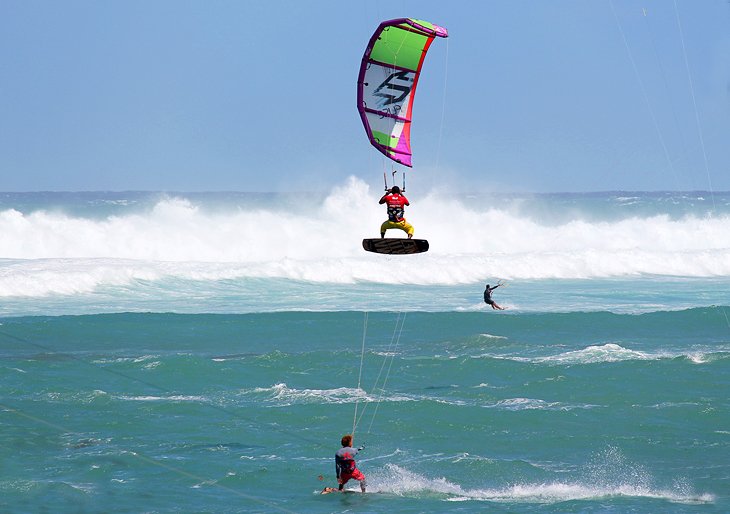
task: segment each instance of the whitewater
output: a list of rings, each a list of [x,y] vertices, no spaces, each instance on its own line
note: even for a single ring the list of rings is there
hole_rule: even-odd
[[[623,279],[651,284],[658,279],[675,283],[676,291],[690,290],[730,278],[730,196],[726,193],[615,193],[535,195],[449,195],[433,193],[414,198],[406,216],[416,225],[416,236],[430,240],[430,252],[404,258],[363,253],[360,240],[377,235],[384,213],[377,201],[381,193],[353,177],[327,194],[183,193],[7,193],[0,198],[0,296],[18,307],[6,308],[5,314],[24,313],[24,298],[35,304],[63,299],[68,313],[77,302],[77,312],[88,312],[85,303],[90,297],[105,312],[121,301],[125,310],[134,310],[135,299],[162,298],[155,311],[168,301],[172,311],[191,312],[190,305],[174,305],[179,293],[198,295],[199,312],[244,312],[281,309],[278,296],[290,289],[309,291],[318,301],[293,307],[319,310],[394,307],[390,303],[364,305],[360,295],[396,283],[409,294],[397,297],[403,309],[439,310],[451,307],[432,302],[417,292],[429,287],[454,295],[452,309],[480,309],[479,301],[468,301],[464,296],[498,279],[541,286],[513,306],[531,310],[541,287],[556,280],[581,289],[598,287],[601,278],[607,289],[621,288]],[[228,311],[215,301],[224,295],[231,303]],[[259,294],[255,307],[247,297]]]

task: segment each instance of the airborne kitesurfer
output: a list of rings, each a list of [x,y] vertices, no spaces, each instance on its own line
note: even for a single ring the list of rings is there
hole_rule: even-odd
[[[408,200],[405,196],[401,194],[401,190],[398,186],[394,186],[379,200],[379,204],[387,203],[387,207],[388,219],[380,226],[381,238],[384,238],[386,230],[391,229],[400,229],[407,233],[409,240],[413,237],[414,227],[405,220],[404,215],[404,207],[410,205]]]

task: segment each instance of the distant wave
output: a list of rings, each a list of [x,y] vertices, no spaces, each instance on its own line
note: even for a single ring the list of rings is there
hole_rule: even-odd
[[[332,404],[355,403],[356,401],[367,402],[384,401],[389,402],[414,401],[414,399],[405,395],[395,393],[391,393],[381,398],[377,396],[367,394],[364,390],[344,387],[331,389],[297,389],[288,387],[284,382],[267,388],[257,388],[241,391],[240,394],[244,396],[259,396],[265,401],[279,407],[300,404],[317,403]]]
[[[498,356],[490,354],[475,357],[480,358],[486,357],[525,362],[561,365],[607,363],[629,361],[643,361],[667,359],[683,358],[695,364],[702,364],[729,357],[730,353],[721,348],[713,350],[701,351],[694,350],[689,352],[681,351],[644,352],[629,349],[614,343],[606,343],[602,345],[592,345],[582,349],[570,351],[550,356],[532,357],[522,357]]]
[[[597,406],[585,404],[581,405],[571,405],[558,402],[547,402],[543,400],[527,398],[512,398],[498,401],[493,405],[487,405],[488,408],[496,408],[502,410],[518,411],[527,410],[568,411],[578,409],[589,409],[594,408]]]
[[[583,205],[577,210],[562,209],[560,216],[541,217],[528,209],[526,200],[480,202],[478,198],[423,196],[408,209],[419,235],[431,241],[429,253],[406,257],[374,255],[361,250],[361,238],[378,234],[384,211],[377,203],[379,193],[354,178],[325,197],[266,195],[252,199],[245,195],[205,201],[197,195],[157,196],[138,202],[115,198],[114,208],[51,208],[43,196],[31,207],[1,207],[0,224],[0,314],[9,315],[135,311],[174,312],[254,312],[364,310],[484,311],[487,307],[481,301],[482,285],[497,278],[514,280],[515,288],[499,290],[499,303],[509,308],[506,314],[535,311],[582,311],[643,312],[668,310],[726,302],[722,292],[730,276],[730,215],[705,216],[699,208],[661,214],[664,205],[650,195],[642,198],[641,213],[620,217],[622,207],[613,207],[610,215],[600,212],[606,202],[588,195],[578,196]],[[638,277],[651,294],[636,297],[626,285],[614,295],[611,280],[635,281]],[[568,289],[552,281],[604,279],[600,292],[592,286]],[[699,296],[689,284],[674,285],[683,278],[719,280]],[[502,341],[486,329],[480,338],[495,346]],[[543,201],[542,210],[561,210],[553,199]],[[540,283],[519,289],[518,285],[532,280]]]
[[[421,395],[416,396],[387,390],[382,396],[378,393],[370,394],[362,390],[344,387],[331,389],[299,389],[291,388],[281,382],[270,387],[249,389],[240,391],[239,395],[265,402],[277,407],[283,407],[298,404],[346,404],[358,402],[369,403],[382,401],[387,402],[431,402],[450,405],[477,405],[489,408],[514,411],[529,410],[566,411],[578,409],[589,409],[597,406],[591,405],[571,405],[558,402],[547,402],[539,399],[517,398],[497,401],[491,404],[484,405],[480,400],[466,400],[457,398],[433,397]]]
[[[505,340],[509,339],[505,336],[495,335],[485,333],[483,334],[479,334],[479,339],[494,340]]]
[[[651,360],[670,357],[666,354],[652,355],[648,353],[625,348],[620,345],[613,343],[608,343],[601,345],[593,345],[580,350],[566,352],[555,356],[545,357],[536,360],[540,362],[552,362],[562,364],[585,364],[611,362],[617,362],[633,360]]]
[[[430,195],[413,202],[407,213],[417,228],[416,236],[429,238],[431,249],[427,254],[405,258],[390,258],[364,253],[360,243],[362,237],[376,236],[384,214],[376,193],[360,180],[352,179],[322,200],[293,206],[283,200],[214,209],[181,196],[164,197],[147,209],[124,211],[98,218],[40,209],[24,212],[9,207],[0,212],[0,288],[0,296],[55,294],[72,294],[105,285],[125,285],[140,280],[174,279],[212,281],[249,277],[289,279],[328,283],[385,282],[431,285],[473,284],[494,276],[526,279],[616,277],[646,274],[695,277],[730,276],[730,216],[707,217],[698,213],[673,217],[665,213],[600,220],[577,213],[569,219],[547,221],[512,206],[473,205],[454,198]],[[381,272],[386,259],[389,273]]]
[[[118,396],[120,400],[135,401],[166,402],[200,402],[202,403],[211,401],[209,399],[203,396],[169,395],[171,396],[158,396],[149,395],[145,396]]]

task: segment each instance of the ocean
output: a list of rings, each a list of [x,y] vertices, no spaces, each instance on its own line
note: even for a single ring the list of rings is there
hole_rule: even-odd
[[[385,256],[363,252],[360,239],[377,236],[385,209],[376,203],[382,193],[354,178],[326,193],[186,193],[168,192],[0,193],[0,511],[9,513],[462,512],[559,513],[730,513],[730,192],[611,192],[572,194],[411,194],[407,217],[431,247],[425,255]],[[323,487],[336,487],[333,457],[342,435],[354,431],[359,467],[367,478],[367,494],[348,482],[349,494],[319,495]],[[491,310],[481,299],[486,284],[504,283],[492,296],[506,311]]]

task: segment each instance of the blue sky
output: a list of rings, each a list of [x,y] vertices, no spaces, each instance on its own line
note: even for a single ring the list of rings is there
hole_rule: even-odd
[[[366,42],[380,21],[404,16],[424,19],[448,28],[450,39],[434,41],[425,64],[414,104],[413,138],[414,166],[407,179],[412,192],[430,189],[534,192],[699,189],[730,190],[730,3],[726,0],[676,0],[637,0],[349,1],[68,1],[0,0],[0,190],[325,191],[355,175],[379,189],[389,163],[368,144],[355,105],[356,76]]]

